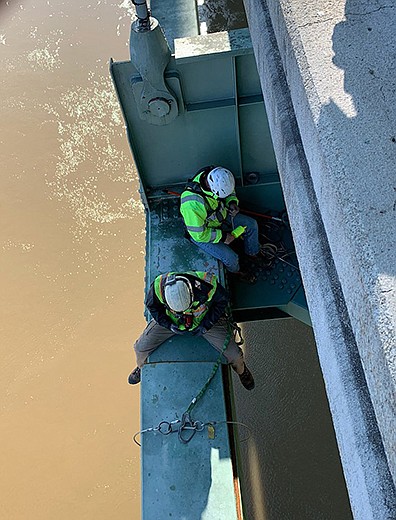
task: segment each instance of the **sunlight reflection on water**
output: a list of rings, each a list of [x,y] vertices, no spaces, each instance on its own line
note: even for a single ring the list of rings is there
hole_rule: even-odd
[[[139,453],[130,439],[139,426],[139,391],[132,392],[126,380],[132,364],[131,344],[143,326],[144,215],[138,192],[138,181],[126,138],[122,116],[109,76],[108,58],[126,59],[128,54],[129,6],[103,1],[72,4],[61,1],[38,0],[32,3],[2,5],[0,21],[0,63],[4,73],[0,78],[1,113],[0,128],[0,156],[2,167],[0,198],[2,216],[0,269],[2,273],[2,378],[0,382],[1,403],[2,473],[0,480],[2,517],[17,520],[29,517],[36,520],[111,518],[116,509],[118,516],[140,517]]]

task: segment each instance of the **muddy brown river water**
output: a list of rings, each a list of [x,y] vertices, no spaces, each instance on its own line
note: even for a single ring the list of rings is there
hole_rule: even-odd
[[[0,81],[1,237],[1,322],[0,435],[1,441],[0,518],[16,520],[140,518],[139,450],[132,442],[132,434],[139,429],[139,396],[125,383],[133,361],[129,347],[144,325],[143,310],[144,228],[143,211],[138,198],[136,175],[125,135],[122,117],[108,73],[108,58],[128,59],[129,3],[101,1],[26,0],[0,4]]]

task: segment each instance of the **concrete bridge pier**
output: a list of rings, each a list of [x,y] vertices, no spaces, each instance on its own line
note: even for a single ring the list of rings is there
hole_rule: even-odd
[[[396,76],[396,0],[335,0],[329,3],[318,0],[244,0],[281,180],[299,261],[354,518],[361,520],[396,519],[396,493],[396,260],[396,110],[395,106]]]

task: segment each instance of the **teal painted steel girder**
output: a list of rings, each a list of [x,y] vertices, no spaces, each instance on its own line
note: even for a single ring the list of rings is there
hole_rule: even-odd
[[[234,474],[231,445],[232,440],[228,437],[226,401],[223,386],[223,372],[219,369],[207,390],[192,411],[191,418],[202,422],[217,421],[222,423],[215,427],[215,439],[209,439],[207,427],[196,433],[187,445],[181,443],[176,432],[165,436],[157,432],[143,433],[141,437],[142,451],[142,520],[150,520],[154,518],[224,520],[236,520],[238,507],[234,491]],[[192,400],[199,392],[207,380],[218,357],[217,351],[202,337],[175,336],[164,343],[153,353],[142,370],[141,395],[141,429],[156,427],[163,421],[172,421],[180,419]],[[165,196],[150,200],[150,210],[147,216],[146,285],[147,288],[157,275],[172,270],[183,271],[192,269],[215,272],[224,285],[224,275],[217,262],[183,238],[183,226],[178,209],[178,198]]]
[[[133,90],[141,79],[130,62],[111,63],[111,70],[126,122],[128,135],[142,185],[142,197],[150,211],[161,190],[181,191],[187,179],[205,164],[221,164],[233,171],[237,179],[237,191],[242,206],[261,213],[265,207],[281,213],[285,208],[257,72],[248,29],[181,39],[175,42],[176,53],[165,72],[167,84],[179,101],[179,114],[173,122],[163,126],[155,126],[141,119],[137,110]],[[285,284],[280,272],[267,275],[261,273],[258,285],[254,288],[233,286],[233,309],[245,317],[249,309],[276,307],[309,323],[309,317],[304,295],[304,301],[289,305],[298,293],[301,281],[290,283],[287,276]],[[257,183],[251,186],[245,179],[250,172],[257,174]],[[166,251],[168,247],[165,237],[157,237],[162,251]],[[169,258],[177,265],[179,256],[169,251]],[[182,225],[177,243],[180,248],[184,240]],[[174,212],[174,219],[180,218],[177,208]],[[198,252],[190,265],[197,262]],[[149,227],[156,217],[153,212]]]
[[[129,139],[142,184],[146,194],[160,184],[169,186],[183,182],[205,164],[221,164],[231,169],[244,185],[244,174],[254,171],[264,174],[276,173],[277,169],[258,77],[247,30],[236,31],[226,40],[221,32],[216,53],[200,54],[196,43],[207,39],[212,42],[217,35],[186,39],[176,45],[176,54],[168,66],[165,76],[169,88],[178,99],[180,115],[168,125],[158,127],[140,119],[133,92],[139,77],[130,62],[111,63],[111,71],[125,118]],[[228,40],[228,50],[222,51]],[[237,32],[242,36],[237,38]]]
[[[128,137],[138,171],[147,212],[146,289],[158,274],[170,271],[201,270],[215,272],[225,285],[224,269],[183,237],[183,226],[178,209],[178,198],[166,196],[163,190],[179,188],[201,167],[207,164],[220,164],[232,170],[236,177],[241,204],[258,211],[266,206],[282,212],[284,204],[258,76],[247,29],[197,38],[188,38],[176,42],[176,55],[172,57],[164,75],[167,86],[178,100],[178,116],[166,125],[156,126],[140,117],[135,101],[140,94],[141,78],[130,62],[111,63],[111,72],[125,119]],[[142,490],[143,520],[151,520],[164,513],[164,518],[199,520],[232,520],[237,518],[237,505],[234,492],[234,476],[230,440],[224,422],[227,418],[222,374],[219,370],[194,411],[194,420],[222,422],[223,427],[216,427],[216,439],[209,439],[207,429],[197,433],[188,445],[180,444],[176,434],[144,433],[142,439]],[[207,379],[217,355],[213,348],[202,338],[171,338],[158,348],[143,368],[141,390],[142,429],[156,427],[160,422],[178,420]],[[233,310],[247,310],[259,307],[291,308],[289,304],[301,285],[296,268],[284,273],[279,265],[252,287],[233,286]],[[257,174],[257,184],[250,186],[244,178],[251,171]]]
[[[181,443],[176,432],[165,436],[157,432],[149,432],[142,434],[141,439],[143,456],[142,465],[143,494],[142,499],[142,520],[162,519],[189,520],[237,520],[237,513],[230,445],[228,437],[227,418],[221,372],[218,371],[202,399],[197,404],[192,413],[193,420],[198,420],[204,423],[216,421],[214,439],[209,438],[207,426],[196,432],[188,444]],[[173,421],[181,418],[181,414],[186,410],[191,400],[203,386],[212,369],[213,363],[207,362],[193,363],[154,363],[144,366],[142,373],[141,408],[142,412],[142,429],[156,427],[163,421]]]

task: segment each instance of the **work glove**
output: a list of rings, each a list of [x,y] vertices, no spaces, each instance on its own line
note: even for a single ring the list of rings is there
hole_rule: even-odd
[[[228,210],[229,214],[231,217],[235,217],[239,212],[239,208],[237,204],[233,202],[229,204]]]
[[[174,324],[173,323],[170,327],[170,330],[175,334],[181,335],[185,333],[186,331],[181,330]]]

